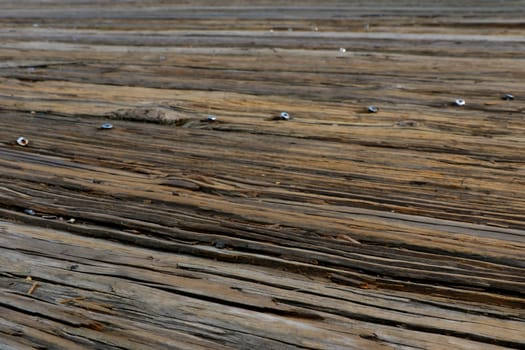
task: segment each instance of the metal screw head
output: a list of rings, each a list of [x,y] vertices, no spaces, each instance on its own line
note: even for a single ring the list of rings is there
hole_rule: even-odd
[[[455,105],[458,106],[465,106],[466,103],[465,100],[461,99],[456,99],[455,101]]]
[[[112,129],[113,127],[113,125],[109,123],[105,123],[101,125],[100,128],[101,129]]]
[[[511,94],[506,94],[502,96],[502,99],[504,100],[511,101],[509,100],[514,100],[514,96]]]
[[[212,115],[210,115],[207,117],[207,121],[209,122],[213,122],[217,120],[217,117]]]
[[[281,112],[280,115],[280,119],[283,120],[288,120],[290,119],[290,115],[286,112]]]
[[[379,110],[379,108],[375,106],[368,106],[367,109],[368,112],[371,113],[377,113]]]
[[[34,216],[35,215],[35,211],[31,209],[24,209],[24,213],[28,215]]]
[[[27,138],[23,137],[19,137],[18,139],[17,137],[16,143],[19,145],[24,147],[28,145],[29,144],[29,140]]]
[[[344,48],[339,48],[339,50],[340,54],[344,54],[346,51],[346,49]]]

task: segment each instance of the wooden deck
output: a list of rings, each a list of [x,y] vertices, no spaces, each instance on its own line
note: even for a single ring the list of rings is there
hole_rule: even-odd
[[[164,0],[73,1],[2,0],[0,4],[0,349],[476,349],[525,348],[525,1],[465,1],[193,1],[182,4]],[[15,142],[21,135],[30,141],[25,148]],[[292,120],[278,120],[282,110],[288,112]],[[467,101],[463,108],[453,105],[457,98]],[[502,94],[515,94],[515,100],[502,100]],[[370,105],[380,108],[376,114],[366,112]],[[98,128],[109,121],[114,129]]]

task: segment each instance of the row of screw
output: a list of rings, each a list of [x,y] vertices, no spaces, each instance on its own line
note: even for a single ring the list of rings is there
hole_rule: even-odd
[[[29,140],[24,137],[19,137],[16,141],[17,144],[24,147],[29,144]],[[291,116],[286,112],[281,112],[279,117],[275,119],[286,120],[290,120]],[[456,99],[453,104],[459,107],[462,107],[466,105],[466,101],[463,99]],[[372,105],[367,107],[367,111],[370,113],[377,113],[380,109],[377,107]],[[98,128],[105,130],[112,129],[113,125],[109,123],[104,123]],[[506,94],[501,97],[504,100],[509,101],[514,100],[514,96],[511,94]],[[214,122],[218,120],[217,116],[210,115],[204,120],[210,122]]]
[[[16,142],[18,145],[23,147],[28,146],[29,142],[30,141],[26,138],[21,136],[22,137],[17,138]],[[114,128],[113,127],[113,125],[109,123],[104,123],[98,128],[105,130]]]
[[[460,107],[462,107],[466,105],[466,101],[463,99],[457,99],[454,101],[454,105]],[[369,106],[368,105],[367,110],[369,113],[377,113],[379,110],[379,108],[375,106]],[[506,94],[501,97],[504,100],[509,101],[514,100],[514,96],[511,94]]]

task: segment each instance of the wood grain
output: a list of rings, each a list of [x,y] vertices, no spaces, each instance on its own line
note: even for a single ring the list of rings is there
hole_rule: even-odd
[[[5,1],[1,3],[0,24],[0,346],[11,349],[145,349],[492,349],[525,347],[525,173],[524,130],[525,26],[522,0],[501,3],[460,1],[386,2],[197,1],[185,4],[168,1]],[[15,144],[20,135],[30,140],[27,148]],[[289,112],[291,120],[278,120],[281,111]],[[464,108],[453,105],[456,98],[466,99]],[[367,113],[370,104],[379,107],[378,113]],[[509,93],[516,96],[512,101],[500,98]],[[107,121],[114,129],[99,129]]]

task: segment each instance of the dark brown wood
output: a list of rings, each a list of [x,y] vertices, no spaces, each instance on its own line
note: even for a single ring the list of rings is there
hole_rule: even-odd
[[[165,1],[87,1],[66,6],[67,1],[6,0],[0,6],[0,347],[11,349],[145,349],[493,349],[525,347],[525,160],[524,135],[525,24],[522,1],[482,2],[477,6],[465,1],[383,2],[193,1],[187,4]],[[15,142],[21,135],[30,141],[24,148]],[[467,101],[463,108],[453,105],[458,97]],[[291,120],[279,120],[281,111],[289,112]],[[377,113],[366,112],[370,104],[379,108]],[[113,129],[100,129],[102,123],[112,123]],[[513,100],[501,99],[508,93],[515,95]]]

